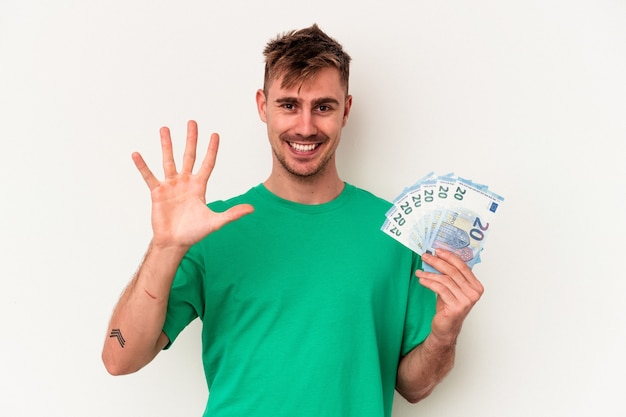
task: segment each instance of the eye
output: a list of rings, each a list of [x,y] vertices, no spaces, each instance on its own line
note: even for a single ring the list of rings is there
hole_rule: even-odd
[[[296,106],[292,103],[283,103],[282,106],[285,110],[293,110],[295,107]]]

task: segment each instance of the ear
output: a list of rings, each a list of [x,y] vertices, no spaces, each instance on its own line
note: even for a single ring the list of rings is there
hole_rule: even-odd
[[[346,125],[348,120],[352,104],[352,95],[348,95],[346,98],[345,104],[344,111],[342,126],[343,128]]]
[[[256,100],[258,113],[261,120],[266,123],[267,121],[267,115],[266,111],[267,107],[267,102],[265,94],[263,90],[259,89],[256,93]]]

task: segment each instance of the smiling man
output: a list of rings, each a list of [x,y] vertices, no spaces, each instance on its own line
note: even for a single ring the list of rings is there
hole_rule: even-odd
[[[198,135],[196,122],[190,121],[181,171],[176,170],[168,128],[160,129],[165,179],[159,182],[137,152],[132,158],[151,191],[153,237],[144,261],[115,308],[102,355],[108,371],[114,375],[135,372],[150,362],[161,350],[170,347],[180,333],[194,318],[202,319],[202,357],[209,393],[205,416],[390,417],[395,389],[412,403],[425,398],[452,368],[457,337],[465,318],[484,290],[466,264],[446,251],[419,257],[380,231],[389,203],[340,179],[336,165],[336,151],[353,102],[348,90],[350,58],[339,44],[315,26],[287,33],[269,42],[264,52],[266,60],[264,88],[256,92],[257,113],[267,126],[273,161],[269,178],[246,193],[226,201],[205,204],[206,187],[217,155],[218,135],[212,135],[207,154],[197,172],[193,173]],[[440,274],[422,272],[422,260],[433,266]]]
[[[269,81],[269,86],[257,92],[257,104],[260,117],[267,125],[268,135],[273,153],[273,170],[265,185],[271,192],[284,198],[309,204],[323,203],[336,197],[345,186],[338,176],[335,161],[335,152],[339,143],[342,129],[348,120],[352,99],[347,93],[347,86],[342,84],[338,70],[331,67],[322,68],[313,76],[284,85],[285,75],[274,82]]]

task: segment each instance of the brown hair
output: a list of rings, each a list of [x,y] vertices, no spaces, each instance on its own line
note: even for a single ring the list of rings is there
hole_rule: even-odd
[[[286,88],[292,87],[298,82],[302,82],[314,76],[323,68],[334,67],[339,71],[341,84],[345,87],[346,95],[348,90],[350,56],[345,52],[340,44],[321,30],[315,23],[309,28],[287,32],[268,42],[263,52],[265,59],[265,67],[264,90],[266,94],[270,84],[282,76],[284,76],[281,87]]]

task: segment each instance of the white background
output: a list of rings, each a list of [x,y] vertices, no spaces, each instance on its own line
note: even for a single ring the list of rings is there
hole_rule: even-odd
[[[159,173],[158,127],[170,125],[180,156],[187,119],[197,119],[204,146],[212,130],[223,136],[217,167],[209,185],[208,200],[239,194],[268,177],[271,157],[263,125],[257,117],[253,95],[263,82],[262,50],[267,40],[284,31],[316,23],[343,43],[353,58],[351,89],[355,105],[339,151],[339,168],[343,179],[390,199],[427,171],[453,172],[486,183],[506,199],[476,271],[487,291],[468,319],[460,338],[456,368],[430,398],[414,406],[397,397],[393,416],[564,416],[625,416],[624,394],[626,311],[624,260],[626,157],[626,6],[622,0],[436,1],[177,1],[34,1],[0,0],[0,281],[0,414],[4,416],[200,416],[208,395],[201,370],[198,321],[191,325],[174,346],[139,373],[124,377],[109,377],[101,363],[100,352],[112,307],[137,267],[150,238],[149,195],[129,156],[137,149]]]

